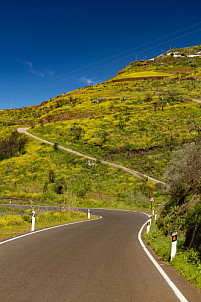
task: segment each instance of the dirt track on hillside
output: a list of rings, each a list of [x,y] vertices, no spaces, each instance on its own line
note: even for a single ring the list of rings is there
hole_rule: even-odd
[[[166,186],[166,183],[163,182],[146,175],[139,172],[125,167],[117,164],[102,160],[89,156],[86,155],[68,148],[58,145],[58,148],[77,155],[80,156],[87,158],[87,159],[95,161],[99,160],[102,163],[111,166],[115,168],[121,169],[129,173],[130,174],[136,175],[139,179],[140,178],[153,181],[153,182]],[[53,145],[55,144],[51,142],[40,138],[26,131],[30,128],[17,128],[17,130],[18,132],[23,133],[33,138],[41,141],[48,144]]]
[[[193,99],[193,101],[198,102],[196,103],[201,103],[201,100]]]

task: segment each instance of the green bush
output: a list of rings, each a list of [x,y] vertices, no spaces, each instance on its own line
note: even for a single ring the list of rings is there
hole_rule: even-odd
[[[26,136],[15,131],[13,131],[10,135],[0,141],[0,160],[14,156],[18,155],[19,154],[23,154],[25,145],[27,141],[27,137],[24,137]]]

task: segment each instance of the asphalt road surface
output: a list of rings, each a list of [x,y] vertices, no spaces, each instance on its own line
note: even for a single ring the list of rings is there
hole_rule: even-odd
[[[74,224],[37,233],[0,245],[0,301],[19,302],[43,301],[80,302],[118,302],[135,301],[139,302],[152,301],[169,302],[179,301],[175,294],[147,256],[138,241],[138,233],[143,223],[147,220],[147,216],[133,212],[109,210],[92,210],[92,214],[102,215],[103,219]],[[166,267],[171,276],[188,301],[201,301],[201,293],[181,277],[171,268]]]

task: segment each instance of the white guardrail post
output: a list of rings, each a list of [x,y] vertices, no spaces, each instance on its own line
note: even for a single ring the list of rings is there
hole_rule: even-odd
[[[90,210],[88,208],[88,219],[90,219]]]
[[[172,233],[172,240],[171,255],[171,262],[174,257],[175,257],[177,248],[177,232],[173,232],[175,233]]]
[[[35,229],[35,211],[32,211],[32,224],[31,231],[34,231]]]
[[[150,229],[150,218],[147,222],[147,235],[149,233]]]

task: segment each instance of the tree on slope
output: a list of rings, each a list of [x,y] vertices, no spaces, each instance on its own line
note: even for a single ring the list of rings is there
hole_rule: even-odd
[[[161,214],[161,216],[158,222],[159,227],[163,229],[165,234],[169,234],[174,230],[182,230],[186,232],[186,236],[185,245],[190,248],[194,247],[201,253],[201,146],[195,143],[191,143],[183,148],[173,152],[173,159],[170,161],[166,171],[166,182],[168,185],[168,194],[170,197],[169,201],[165,206]]]

